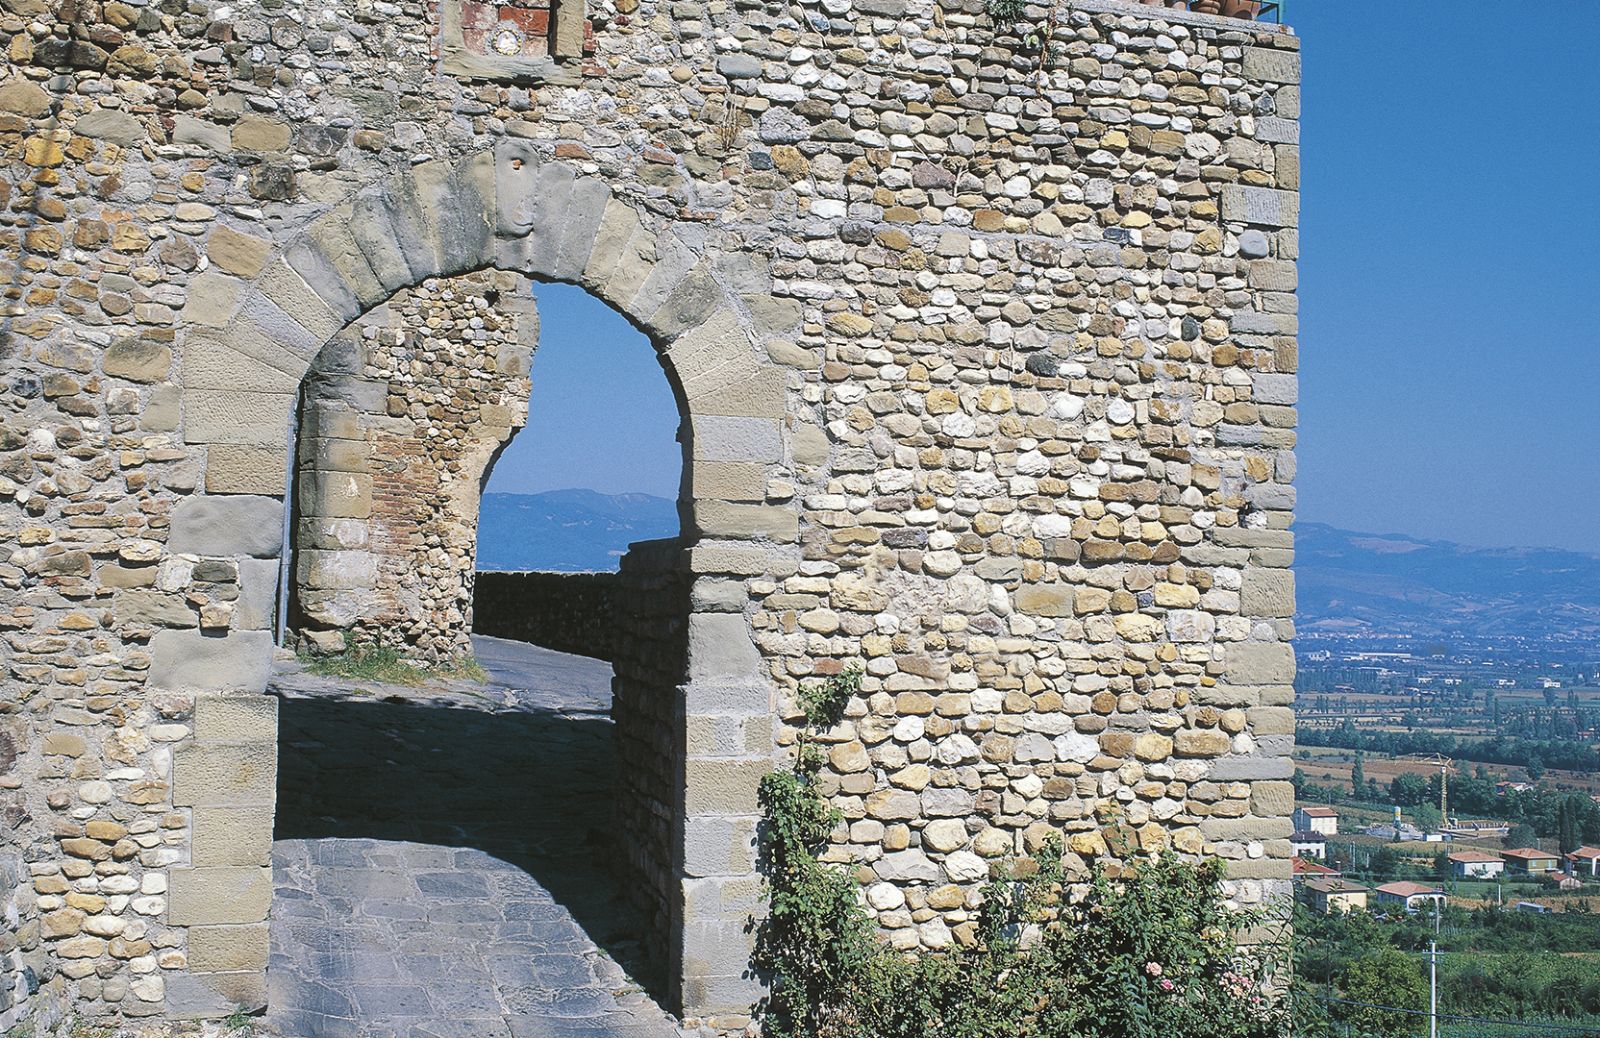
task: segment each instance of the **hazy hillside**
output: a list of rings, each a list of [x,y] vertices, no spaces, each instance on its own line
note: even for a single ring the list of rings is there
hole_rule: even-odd
[[[1408,633],[1418,637],[1513,637],[1600,642],[1600,555],[1549,549],[1485,549],[1403,535],[1357,533],[1315,522],[1297,524],[1298,627],[1305,633]],[[609,495],[578,489],[527,495],[485,494],[480,514],[479,565],[483,569],[614,570],[630,542],[676,535],[679,527],[675,501],[644,494]]]
[[[573,489],[528,495],[492,493],[483,495],[479,517],[478,568],[489,570],[605,571],[618,569],[620,557],[631,542],[674,536],[680,531],[675,501],[644,494],[605,495],[591,490]]]
[[[1399,535],[1355,533],[1316,523],[1295,525],[1299,628],[1306,633],[1356,632],[1365,629],[1403,630],[1417,636],[1511,636],[1537,639],[1600,640],[1600,555],[1541,548],[1489,549]]]

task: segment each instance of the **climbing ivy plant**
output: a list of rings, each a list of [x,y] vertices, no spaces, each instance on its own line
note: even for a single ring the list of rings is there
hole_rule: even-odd
[[[768,1038],[1263,1038],[1289,1034],[1289,1000],[1281,995],[1286,978],[1283,940],[1258,938],[1269,918],[1264,912],[1229,907],[1221,894],[1222,865],[1214,861],[1187,862],[1168,854],[1125,865],[1105,864],[1080,883],[1071,882],[1061,844],[1054,840],[1032,857],[998,868],[985,890],[972,939],[951,951],[905,957],[880,940],[851,871],[821,859],[842,816],[823,796],[818,781],[824,762],[815,737],[838,723],[861,686],[861,671],[853,669],[800,689],[797,699],[804,718],[791,767],[768,775],[761,784],[761,865],[768,884],[768,913],[759,928],[756,961],[772,982],[762,1025]],[[1258,943],[1240,947],[1247,931]]]

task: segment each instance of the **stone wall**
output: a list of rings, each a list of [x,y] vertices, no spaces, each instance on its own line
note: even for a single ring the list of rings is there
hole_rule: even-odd
[[[715,744],[729,734],[706,729],[688,732],[683,688],[687,679],[691,575],[685,543],[678,538],[634,543],[622,558],[613,601],[613,716],[620,765],[616,849],[627,879],[624,885],[650,938],[645,947],[669,976],[683,976],[681,932],[686,918],[677,883],[682,875],[718,875],[716,868],[685,859],[685,813],[683,776],[688,752],[686,740],[697,738]],[[736,843],[726,834],[710,853],[725,855]]]
[[[537,317],[526,280],[500,271],[426,282],[364,316],[325,348],[306,379],[301,405],[292,622],[300,640],[322,650],[340,650],[348,639],[394,645],[416,655],[442,660],[470,652],[479,493],[493,458],[528,416],[528,368],[538,333]]]
[[[618,607],[619,581],[617,573],[591,573],[479,571],[476,576],[472,613],[473,633],[527,642],[561,651],[613,662],[621,632],[614,620]]]
[[[1227,860],[1232,894],[1250,902],[1287,887],[1290,787],[1299,63],[1295,37],[1275,28],[1109,0],[1028,9],[1050,45],[989,21],[977,0],[858,0],[820,5],[592,0],[593,52],[554,43],[544,66],[433,63],[454,4],[332,0],[148,6],[119,0],[12,0],[0,15],[9,62],[0,85],[0,573],[4,714],[17,749],[5,853],[26,861],[30,882],[3,915],[8,1025],[32,968],[45,996],[91,1016],[215,1014],[223,993],[265,991],[250,950],[219,949],[197,926],[254,928],[266,907],[242,895],[262,866],[260,790],[227,820],[193,806],[232,794],[228,772],[195,772],[193,799],[175,799],[174,759],[198,746],[194,709],[215,693],[260,697],[272,660],[271,605],[296,404],[318,358],[352,321],[431,280],[493,269],[584,285],[651,336],[687,417],[686,676],[648,750],[677,790],[646,839],[665,845],[673,990],[691,1015],[736,1027],[759,991],[747,972],[757,780],[784,751],[796,683],[863,661],[864,693],[831,736],[828,790],[849,821],[832,856],[853,865],[895,946],[936,949],[967,928],[988,868],[1061,830],[1084,865],[1170,847]],[[253,857],[198,885],[196,855],[221,840]]]

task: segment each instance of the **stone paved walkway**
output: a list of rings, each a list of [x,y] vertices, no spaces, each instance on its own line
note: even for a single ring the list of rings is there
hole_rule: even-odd
[[[269,1029],[290,1038],[673,1038],[680,1032],[631,976],[644,971],[616,880],[603,868],[610,793],[609,665],[500,639],[475,639],[475,650],[492,677],[483,685],[454,682],[421,690],[343,682],[301,674],[283,675],[274,685],[282,695],[278,823],[275,843]]]

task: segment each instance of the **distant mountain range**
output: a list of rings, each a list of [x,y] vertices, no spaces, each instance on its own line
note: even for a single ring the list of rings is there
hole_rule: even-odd
[[[1304,634],[1402,633],[1444,641],[1514,638],[1600,645],[1600,555],[1546,548],[1477,548],[1440,540],[1424,540],[1404,535],[1355,533],[1318,523],[1296,523],[1297,628]]]
[[[1404,634],[1441,640],[1514,638],[1600,645],[1600,555],[1552,549],[1488,549],[1401,535],[1352,532],[1316,522],[1296,524],[1297,626],[1306,635]],[[609,495],[577,489],[531,494],[485,493],[480,510],[479,565],[483,569],[614,570],[630,542],[673,536],[679,531],[676,502],[647,494]]]
[[[632,542],[675,536],[680,531],[676,502],[647,494],[606,495],[592,490],[572,489],[532,494],[484,493],[479,512],[478,568],[488,570],[615,571],[621,556]]]

